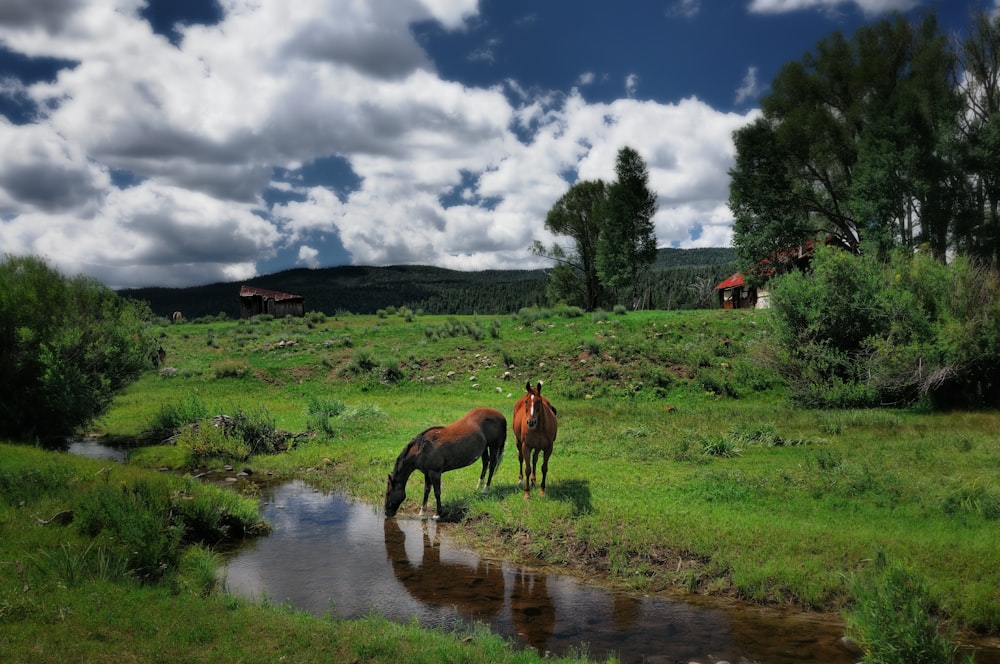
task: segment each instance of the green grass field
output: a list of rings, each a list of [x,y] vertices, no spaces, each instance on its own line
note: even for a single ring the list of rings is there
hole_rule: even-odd
[[[336,462],[311,476],[380,504],[385,476],[403,445],[425,426],[452,421],[473,406],[492,406],[509,415],[526,381],[540,381],[560,412],[560,431],[550,466],[548,496],[525,502],[516,489],[516,454],[511,443],[491,495],[480,497],[473,491],[478,475],[473,469],[444,477],[445,517],[469,521],[469,536],[511,558],[531,554],[605,576],[612,583],[647,589],[677,587],[699,592],[727,592],[755,602],[798,604],[815,609],[837,610],[846,598],[844,576],[864,566],[879,551],[920,571],[951,616],[979,630],[1000,630],[1000,482],[1000,416],[996,413],[925,413],[893,410],[805,411],[789,406],[779,379],[757,361],[757,349],[768,335],[767,312],[649,312],[595,315],[556,310],[501,317],[346,316],[318,321],[233,322],[163,327],[169,370],[150,374],[123,394],[100,427],[112,436],[135,436],[162,406],[196,395],[212,410],[265,406],[279,427],[298,433],[309,428],[309,403],[338,400],[349,409],[328,421],[332,435],[318,436],[289,454],[254,459],[256,465],[294,476],[302,468],[321,468],[324,456]],[[403,508],[416,509],[415,488]]]
[[[752,602],[838,612],[851,602],[850,579],[866,570],[880,554],[920,576],[952,625],[986,634],[1000,634],[1000,414],[875,410],[807,411],[789,405],[781,381],[758,360],[768,335],[768,312],[720,311],[598,313],[554,309],[503,317],[438,317],[391,311],[384,315],[167,325],[159,329],[167,363],[124,391],[94,429],[116,440],[132,440],[145,434],[167,411],[198,407],[214,414],[264,409],[276,427],[295,433],[314,432],[287,452],[238,460],[257,469],[335,487],[379,505],[395,457],[412,436],[428,426],[452,421],[474,406],[494,406],[509,416],[527,381],[544,383],[544,392],[560,411],[559,434],[550,464],[547,495],[524,500],[517,486],[517,459],[512,436],[491,493],[475,492],[479,466],[443,476],[443,518],[461,522],[468,543],[514,561],[535,556],[612,585],[645,590],[724,594]],[[179,469],[218,466],[234,460],[194,455],[184,446],[151,445],[133,452],[130,465]],[[414,475],[402,512],[416,512],[423,479]]]

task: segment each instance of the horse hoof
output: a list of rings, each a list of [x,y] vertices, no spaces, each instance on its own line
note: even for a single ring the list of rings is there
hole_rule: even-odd
[[[523,497],[526,501],[530,499],[530,494],[525,493]]]
[[[436,521],[440,519],[440,517],[438,514],[434,514],[431,518],[432,520]]]

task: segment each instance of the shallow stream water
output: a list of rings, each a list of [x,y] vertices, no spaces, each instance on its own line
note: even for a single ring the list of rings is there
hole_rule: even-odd
[[[359,617],[375,612],[403,622],[414,620],[425,626],[452,627],[462,623],[482,622],[525,647],[558,654],[584,650],[601,659],[614,652],[622,662],[709,662],[746,660],[771,663],[851,662],[855,659],[836,644],[843,627],[817,615],[744,609],[723,602],[691,603],[666,598],[628,594],[582,584],[573,578],[542,569],[483,559],[450,543],[447,524],[412,518],[384,519],[379,508],[350,500],[339,494],[318,492],[302,482],[291,482],[264,491],[261,511],[274,529],[270,535],[250,542],[230,555],[226,570],[226,587],[235,594],[287,604],[320,615],[331,614],[344,618]]]
[[[454,545],[447,535],[451,525],[410,517],[384,518],[380,507],[354,501],[341,494],[321,492],[302,482],[295,481],[261,488],[261,512],[272,528],[270,535],[250,540],[226,553],[225,584],[230,592],[253,599],[266,599],[315,614],[351,618],[377,613],[398,621],[445,628],[480,622],[524,647],[557,654],[583,651],[600,660],[614,653],[622,663],[757,662],[764,664],[820,663],[847,664],[860,659],[838,646],[844,625],[829,616],[756,607],[712,598],[691,597],[681,600],[664,596],[632,594],[589,585],[555,570],[485,559]],[[127,452],[92,441],[72,441],[69,452],[124,462]],[[1000,647],[979,648],[977,664],[1000,664]]]

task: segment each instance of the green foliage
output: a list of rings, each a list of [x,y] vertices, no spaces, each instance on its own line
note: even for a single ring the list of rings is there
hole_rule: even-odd
[[[311,397],[307,406],[307,429],[324,434],[328,437],[336,435],[336,428],[331,420],[345,412],[347,405],[339,399],[331,399],[313,396]]]
[[[635,289],[639,283],[639,276],[646,272],[657,257],[655,229],[652,219],[656,212],[656,196],[649,190],[647,166],[637,151],[629,147],[623,147],[618,152],[616,160],[616,181],[610,185],[604,207],[605,225],[598,239],[596,261],[598,274],[605,287],[625,292],[630,300],[636,295]]]
[[[170,496],[162,483],[138,481],[130,486],[100,485],[86,495],[78,506],[76,520],[80,532],[89,537],[104,536],[109,545],[114,547],[124,556],[129,570],[141,579],[156,580],[176,565],[181,549],[182,529],[172,522]]]
[[[771,287],[776,349],[770,361],[792,387],[794,399],[805,405],[835,407],[910,405],[925,397],[935,404],[977,406],[997,403],[994,386],[1000,383],[1000,308],[997,304],[998,288],[995,275],[974,268],[966,261],[958,258],[948,267],[922,252],[912,256],[897,252],[885,266],[872,256],[859,256],[823,247],[815,253],[812,273],[793,273],[776,280]]]
[[[6,256],[0,263],[0,435],[19,439],[52,438],[68,434],[107,411],[115,394],[149,368],[158,345],[146,322],[152,317],[147,309],[134,302],[123,299],[97,282],[83,277],[65,278],[38,258]]]
[[[939,608],[922,579],[914,571],[888,561],[884,553],[880,551],[870,569],[847,579],[854,599],[854,605],[846,614],[849,632],[862,647],[866,664],[952,664],[955,660],[956,650],[936,618]]]
[[[731,173],[730,204],[735,216],[734,241],[743,272],[751,274],[765,258],[775,268],[781,253],[819,235],[832,237],[854,253],[866,241],[869,251],[881,256],[896,246],[911,250],[926,242],[936,257],[944,258],[957,210],[972,207],[982,191],[968,186],[972,172],[958,172],[963,147],[958,140],[962,100],[952,78],[954,55],[932,14],[912,24],[899,14],[855,31],[849,40],[838,32],[820,40],[814,52],[784,66],[772,83],[770,94],[761,99],[762,117],[735,133],[736,165]]]
[[[601,303],[603,287],[598,276],[597,253],[600,236],[607,223],[605,215],[609,188],[602,180],[577,182],[556,202],[546,216],[545,228],[554,234],[570,237],[574,251],[567,254],[558,243],[546,250],[537,240],[533,247],[533,253],[553,260],[556,265],[550,278],[547,293],[550,301],[582,306],[588,310],[596,308]]]
[[[285,439],[278,430],[274,420],[266,406],[259,405],[246,409],[238,407],[231,417],[231,424],[228,435],[237,438],[245,444],[249,455],[272,454],[285,450]]]
[[[150,423],[149,429],[156,431],[163,430],[172,430],[188,424],[192,424],[208,418],[210,415],[208,407],[196,391],[190,393],[182,401],[175,403],[162,404],[158,413]]]
[[[225,378],[238,378],[244,376],[249,370],[249,365],[245,359],[233,358],[226,358],[213,363],[212,367],[215,377],[220,379]]]
[[[175,438],[175,444],[189,454],[194,462],[209,458],[221,458],[233,460],[246,460],[250,454],[250,448],[244,440],[228,432],[226,427],[213,425],[210,420],[204,420],[197,426],[183,427],[177,434]]]

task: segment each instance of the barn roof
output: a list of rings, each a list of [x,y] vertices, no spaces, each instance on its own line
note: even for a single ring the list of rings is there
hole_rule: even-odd
[[[736,273],[719,283],[715,288],[715,290],[722,290],[731,288],[744,286],[744,278],[742,273]]]
[[[246,297],[259,296],[272,299],[276,301],[303,299],[303,296],[297,295],[261,288],[243,285],[240,291],[240,297]]]

